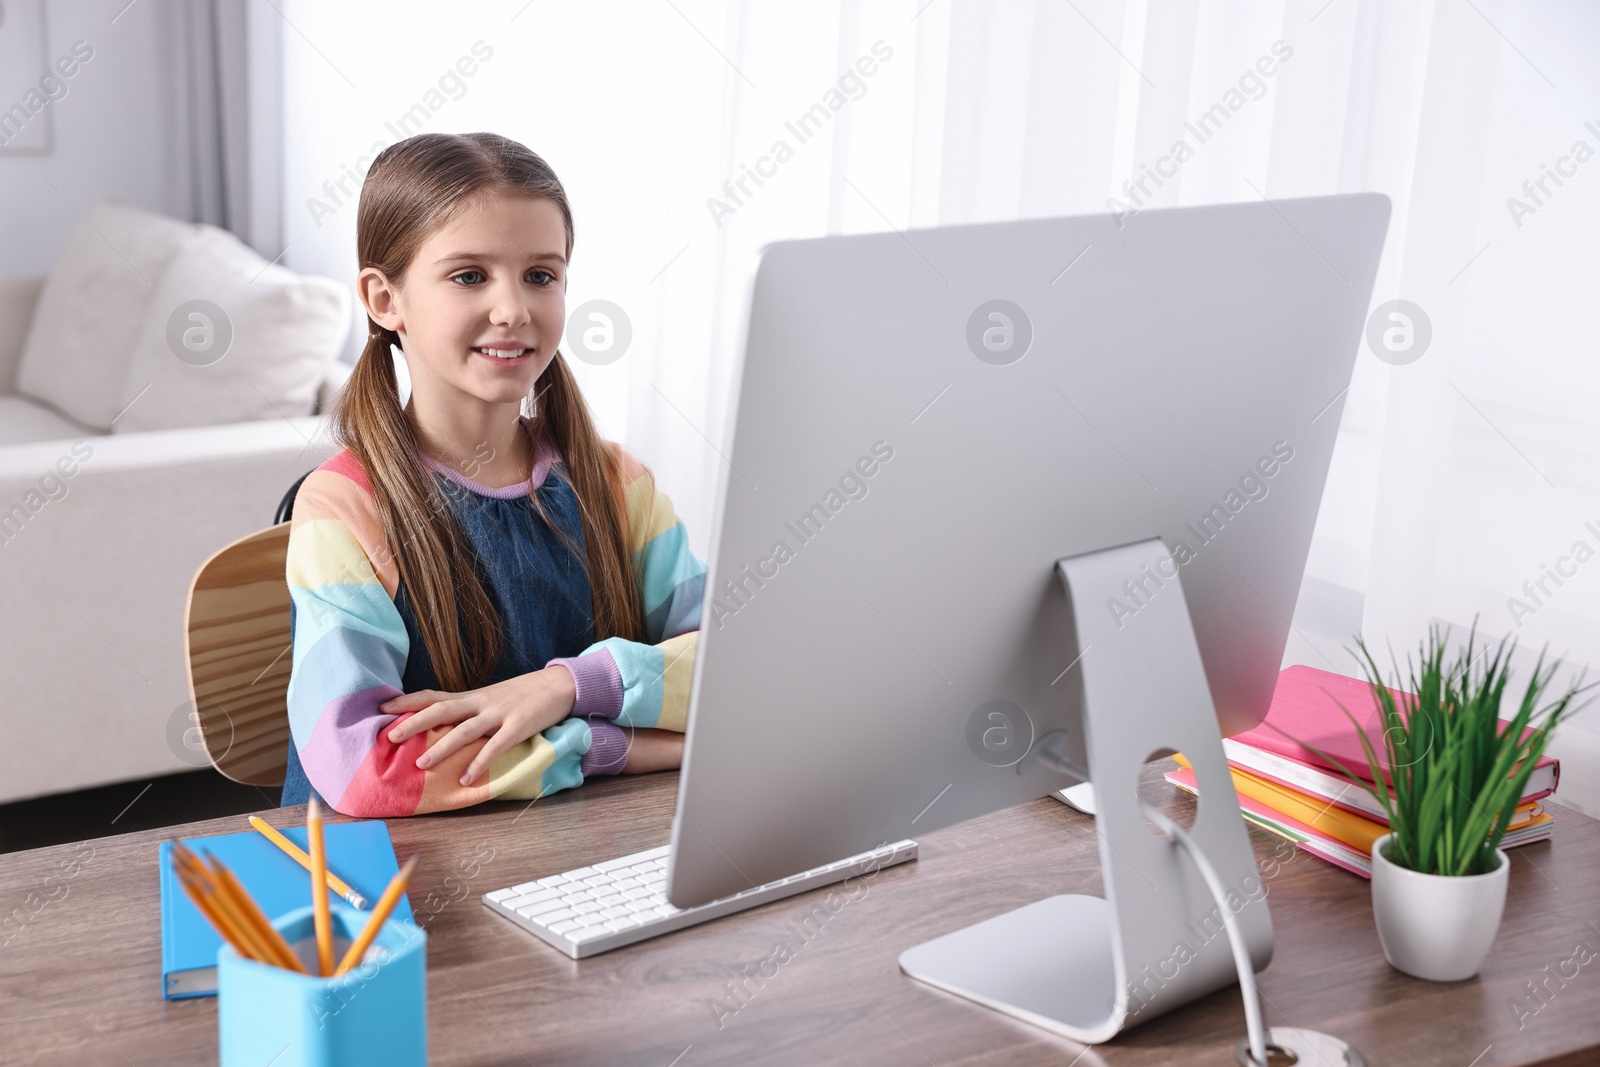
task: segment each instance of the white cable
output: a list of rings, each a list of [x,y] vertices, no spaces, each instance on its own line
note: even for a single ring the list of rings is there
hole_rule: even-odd
[[[1246,943],[1232,911],[1227,904],[1225,888],[1214,869],[1200,848],[1181,827],[1151,805],[1141,802],[1143,815],[1186,850],[1199,870],[1219,908],[1237,968],[1246,1017],[1247,1033],[1251,1058],[1258,1067],[1267,1067],[1266,1044],[1254,972]]]
[[[1157,809],[1141,801],[1141,807],[1145,817],[1181,846],[1195,863],[1219,909],[1236,964],[1246,1016],[1247,1034],[1251,1058],[1258,1067],[1267,1067],[1266,1043],[1253,967],[1243,935],[1226,900],[1226,891],[1220,878],[1200,848],[1183,829]],[[1064,742],[1065,734],[1042,737],[1035,751],[1036,758],[1048,767],[1074,776],[1085,782],[1092,780],[1088,770],[1073,763],[1059,752],[1059,745]]]

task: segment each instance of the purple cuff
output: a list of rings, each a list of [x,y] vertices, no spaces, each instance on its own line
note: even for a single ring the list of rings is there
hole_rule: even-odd
[[[575,699],[571,717],[598,718],[613,720],[619,716],[623,705],[623,688],[619,670],[609,650],[602,648],[576,657],[560,657],[549,660],[546,666],[559,665],[566,667],[573,676],[575,683]]]
[[[621,773],[626,761],[629,745],[629,740],[625,731],[607,719],[594,718],[587,720],[591,731],[591,742],[589,750],[582,758],[580,766],[583,776],[587,778],[597,775],[613,775]]]

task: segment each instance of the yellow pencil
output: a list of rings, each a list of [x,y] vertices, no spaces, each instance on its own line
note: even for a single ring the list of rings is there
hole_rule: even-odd
[[[175,869],[186,893],[197,908],[241,957],[270,962],[265,956],[263,947],[225,897],[219,893],[213,874],[179,841],[174,851],[176,860]]]
[[[311,885],[314,913],[314,925],[317,945],[318,971],[319,976],[328,976],[333,968],[333,938],[330,906],[325,888],[327,878],[322,821],[317,799],[313,796],[308,805],[307,834],[311,860]]]
[[[270,953],[269,961],[287,969],[307,973],[305,968],[288,944],[229,868],[214,856],[209,856],[219,887],[231,897],[237,908],[249,925],[257,931]]]
[[[309,856],[293,842],[258,816],[253,815],[249,817],[251,825],[307,870],[311,871],[311,861]],[[366,910],[367,902],[363,896],[330,869],[326,875],[326,885],[354,907],[360,910]]]
[[[220,911],[208,891],[200,883],[191,880],[192,876],[180,875],[180,880],[184,891],[196,908],[208,921],[231,947],[243,958],[255,958],[255,951],[248,945],[235,923]]]
[[[414,855],[392,878],[357,937],[352,943],[333,974],[340,976],[360,961],[406,889],[418,860]]]
[[[208,893],[210,901],[221,911],[226,913],[250,950],[248,956],[260,962],[282,966],[286,965],[276,958],[269,941],[263,932],[251,922],[240,904],[214,872],[209,872],[211,877]]]

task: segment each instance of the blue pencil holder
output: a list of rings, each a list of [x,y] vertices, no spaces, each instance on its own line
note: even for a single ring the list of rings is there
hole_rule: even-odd
[[[360,962],[341,976],[325,978],[302,974],[242,957],[226,943],[218,952],[218,1007],[221,1067],[340,1067],[377,1063],[389,1067],[425,1067],[427,1059],[426,932],[412,923],[390,917]],[[272,921],[309,971],[317,971],[313,910],[308,904]],[[335,965],[364,926],[369,913],[331,903]]]

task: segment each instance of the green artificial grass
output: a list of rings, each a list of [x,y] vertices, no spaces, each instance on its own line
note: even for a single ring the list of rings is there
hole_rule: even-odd
[[[1356,728],[1371,775],[1370,781],[1331,757],[1318,752],[1384,807],[1392,834],[1384,857],[1401,867],[1428,874],[1463,876],[1487,873],[1497,868],[1497,849],[1527,784],[1557,725],[1577,709],[1573,702],[1586,689],[1581,677],[1553,699],[1540,705],[1562,661],[1547,662],[1542,651],[1513,717],[1503,724],[1499,718],[1515,646],[1504,637],[1494,649],[1477,644],[1476,621],[1465,645],[1452,660],[1447,653],[1448,628],[1432,627],[1415,660],[1407,656],[1409,685],[1402,687],[1397,663],[1393,687],[1414,695],[1396,700],[1364,641],[1358,637],[1355,652],[1379,705],[1387,776],[1375,745],[1348,709],[1340,706]]]

